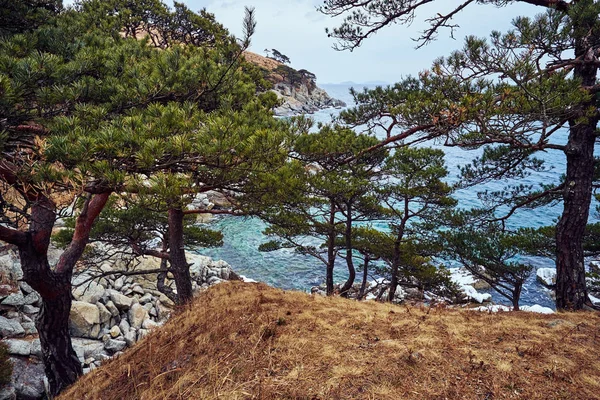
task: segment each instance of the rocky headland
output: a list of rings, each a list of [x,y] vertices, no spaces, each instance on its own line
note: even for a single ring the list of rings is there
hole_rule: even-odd
[[[316,85],[316,77],[308,71],[304,70],[296,70],[276,60],[269,58],[250,52],[244,52],[246,60],[256,65],[264,71],[267,78],[273,85],[272,91],[276,94],[281,101],[281,105],[275,108],[274,111],[277,116],[290,116],[302,114],[310,114],[322,109],[346,107],[346,105],[343,101],[330,97],[327,92]]]

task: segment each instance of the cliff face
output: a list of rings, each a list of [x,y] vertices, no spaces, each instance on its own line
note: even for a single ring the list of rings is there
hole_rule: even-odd
[[[288,83],[282,82],[276,84],[273,90],[283,102],[282,105],[274,110],[276,115],[281,116],[288,116],[306,113],[312,113],[319,110],[334,107],[338,108],[347,105],[342,101],[330,97],[326,91],[316,86],[311,90],[307,84],[292,85]]]
[[[268,78],[274,85],[272,90],[282,101],[281,106],[277,107],[274,111],[277,116],[289,116],[307,113],[312,113],[322,109],[334,107],[343,107],[346,105],[343,101],[335,99],[329,96],[326,91],[316,86],[314,75],[306,70],[296,70],[271,58],[267,58],[251,52],[245,52],[245,56],[246,60],[257,65],[266,72]]]

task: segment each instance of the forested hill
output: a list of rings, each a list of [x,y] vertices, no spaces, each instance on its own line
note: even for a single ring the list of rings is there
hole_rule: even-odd
[[[264,72],[268,80],[273,83],[273,90],[282,101],[282,105],[275,109],[276,115],[282,116],[286,116],[304,113],[312,113],[318,110],[333,107],[342,107],[346,105],[343,101],[331,98],[326,91],[320,88],[316,84],[316,76],[312,73],[304,69],[297,70],[275,59],[268,57],[264,57],[258,54],[247,51],[244,54],[246,60],[260,67]]]
[[[274,289],[263,284],[232,282],[217,285],[202,294],[165,324],[118,358],[110,360],[82,378],[63,394],[59,399],[297,399],[509,399],[597,399],[600,365],[597,358],[597,328],[600,316],[590,312],[547,315],[519,312],[493,314],[457,309],[400,306],[375,302],[358,302],[337,297],[330,298]]]

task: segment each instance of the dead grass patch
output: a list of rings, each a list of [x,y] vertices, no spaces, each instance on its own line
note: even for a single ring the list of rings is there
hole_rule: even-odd
[[[190,306],[180,310],[168,323],[121,356],[87,375],[62,395],[63,399],[406,399],[597,399],[600,377],[598,354],[600,347],[600,316],[595,313],[574,313],[555,315],[542,315],[522,312],[489,314],[463,310],[414,308],[369,302],[360,303],[339,298],[324,298],[270,288],[266,285],[232,282],[215,286],[204,293]],[[567,323],[553,323],[559,319]]]

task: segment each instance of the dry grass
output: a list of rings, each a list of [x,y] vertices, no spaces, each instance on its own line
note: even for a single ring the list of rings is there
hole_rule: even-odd
[[[333,298],[313,297],[303,293],[278,290],[265,285],[233,282],[214,286],[198,298],[191,307],[182,310],[165,325],[121,356],[89,374],[63,395],[62,399],[417,399],[600,399],[600,315],[593,313],[542,315],[523,312],[492,314],[462,310],[415,308]]]
[[[248,51],[244,51],[244,58],[249,62],[271,71],[275,70],[278,66],[283,65],[282,63],[270,58],[265,57],[255,53]]]

